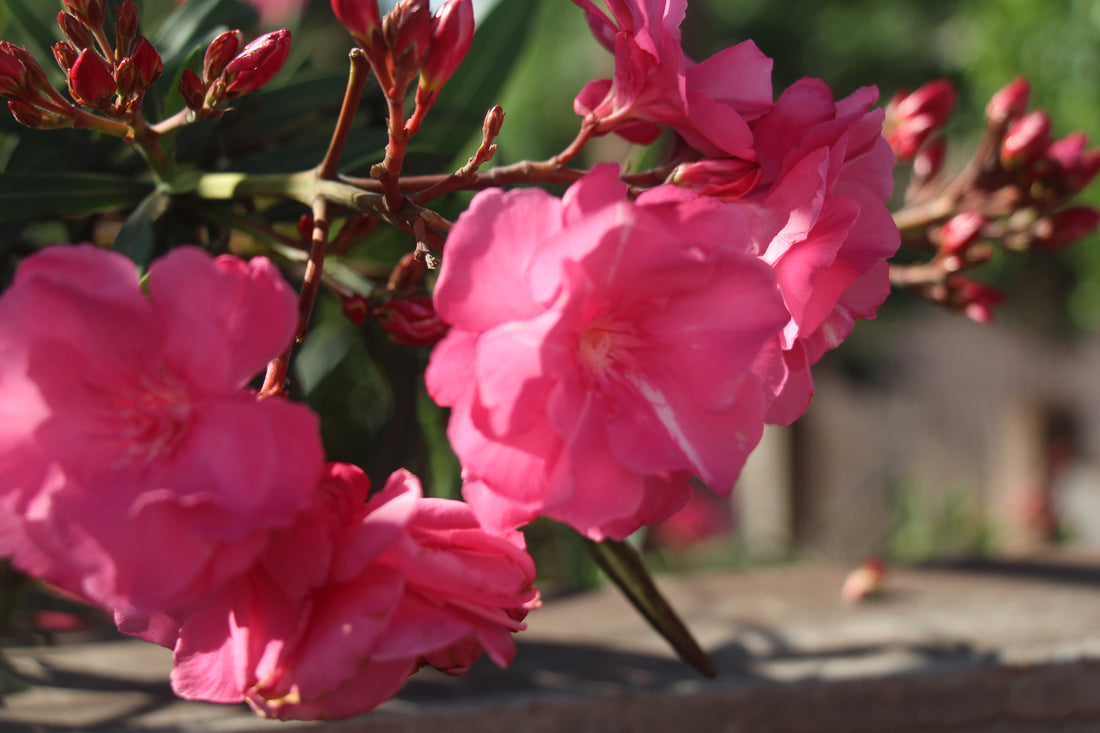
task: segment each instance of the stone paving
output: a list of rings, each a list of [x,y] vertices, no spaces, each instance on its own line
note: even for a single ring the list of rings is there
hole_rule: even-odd
[[[443,731],[613,733],[692,730],[731,733],[777,733],[962,731],[967,733],[1100,732],[1100,562],[1060,557],[1046,560],[952,563],[891,571],[883,595],[855,606],[844,605],[837,595],[846,570],[838,566],[804,565],[659,579],[662,586],[716,662],[720,678],[706,681],[681,664],[612,588],[549,601],[530,618],[513,667],[503,672],[484,660],[464,679],[420,672],[399,697],[373,713],[349,721],[309,724],[262,721],[242,707],[176,701],[166,683],[171,661],[167,650],[131,640],[6,649],[5,654],[20,676],[36,685],[6,698],[0,712],[0,731],[11,733],[83,730],[237,733],[308,730],[313,732],[420,733]]]

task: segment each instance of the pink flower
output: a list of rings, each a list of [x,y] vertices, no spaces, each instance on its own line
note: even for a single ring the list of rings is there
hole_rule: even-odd
[[[137,627],[154,616],[180,614],[220,583],[249,567],[273,528],[286,526],[308,498],[323,464],[315,417],[306,407],[275,399],[260,401],[246,388],[249,380],[289,342],[297,320],[295,295],[267,259],[212,258],[197,248],[178,248],[152,265],[143,287],[134,264],[121,255],[90,246],[56,247],[26,258],[0,302],[0,461],[6,477],[0,489],[0,555],[10,554],[17,567],[128,616]]]
[[[595,134],[614,132],[630,141],[645,144],[653,141],[659,133],[659,124],[673,128],[692,146],[707,155],[727,154],[753,160],[752,139],[747,123],[769,109],[772,97],[770,77],[772,62],[751,42],[740,43],[697,64],[686,57],[681,46],[680,25],[684,18],[687,0],[607,0],[612,17],[608,17],[590,0],[573,0],[586,11],[587,20],[597,39],[615,55],[615,77],[588,83],[576,97],[574,105],[576,113],[595,122]]]
[[[804,78],[785,91],[770,112],[752,124],[762,176],[753,193],[729,205],[747,215],[758,254],[774,269],[790,318],[773,346],[765,350],[755,370],[763,382],[771,384],[776,397],[769,410],[767,421],[786,425],[801,415],[809,404],[813,388],[808,367],[849,335],[857,318],[872,318],[890,290],[886,260],[896,252],[901,239],[885,204],[892,190],[894,157],[881,134],[883,110],[871,109],[878,92],[867,87],[836,103],[823,81]]]
[[[405,470],[393,474],[383,491],[364,504],[368,488],[366,477],[354,466],[331,463],[311,506],[292,528],[276,533],[252,570],[215,594],[182,625],[175,648],[174,690],[185,698],[225,702],[247,701],[262,715],[284,719],[341,718],[364,712],[393,696],[417,668],[426,662],[454,674],[465,672],[484,650],[496,663],[507,666],[515,652],[512,633],[523,629],[522,619],[537,603],[533,566],[518,532],[494,536],[483,531],[462,502],[421,498],[419,482]]]
[[[572,186],[561,201],[537,189],[481,192],[451,230],[435,293],[437,313],[454,327],[433,353],[426,377],[431,396],[452,409],[448,435],[464,467],[466,498],[487,528],[515,527],[542,514],[568,523],[593,538],[622,537],[669,514],[688,498],[688,476],[698,475],[717,492],[728,492],[762,431],[762,396],[748,373],[762,346],[787,321],[770,269],[751,254],[743,220],[721,214],[723,204],[675,187],[664,187],[638,204],[630,202],[613,166],[601,166]]]

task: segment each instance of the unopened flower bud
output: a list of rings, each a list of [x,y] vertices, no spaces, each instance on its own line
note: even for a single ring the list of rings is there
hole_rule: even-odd
[[[408,346],[432,346],[445,336],[450,327],[436,315],[432,299],[425,295],[391,300],[376,308],[373,313],[377,321],[395,343]]]
[[[1006,298],[1004,293],[980,281],[961,275],[951,275],[946,284],[949,290],[948,303],[964,313],[970,318],[978,323],[989,324],[994,318],[995,309],[1005,302]]]
[[[387,285],[389,291],[399,294],[410,289],[419,284],[422,279],[427,268],[423,260],[418,258],[413,251],[403,256],[391,272]]]
[[[38,129],[48,126],[49,119],[42,110],[21,99],[13,99],[8,102],[8,108],[15,119],[21,124],[27,127]]]
[[[682,164],[675,169],[669,179],[671,183],[682,187],[689,188],[704,196],[709,196],[725,201],[732,201],[742,197],[754,188],[762,174],[762,170],[757,163],[735,158],[724,158],[720,159],[708,159]]]
[[[1056,250],[1061,249],[1092,233],[1100,224],[1100,212],[1090,206],[1074,206],[1059,211],[1036,222],[1032,229],[1035,236],[1035,245],[1045,250]]]
[[[937,177],[942,170],[946,156],[946,141],[939,137],[921,146],[913,160],[913,176],[922,181],[927,181]]]
[[[79,53],[68,41],[59,41],[53,47],[54,56],[59,66],[67,76],[78,57]]]
[[[101,58],[90,48],[81,52],[68,75],[70,92],[76,101],[87,106],[100,107],[108,104],[116,92],[116,83],[111,70]]]
[[[135,69],[135,85],[138,93],[142,93],[146,90],[159,78],[163,71],[163,63],[160,55],[150,42],[143,36],[139,36],[133,44],[133,48],[130,57],[133,61]]]
[[[338,20],[361,47],[367,50],[377,46],[382,37],[382,22],[378,7],[377,0],[331,0],[331,7]]]
[[[1036,110],[1021,117],[1010,125],[1002,143],[1000,156],[1002,164],[1009,168],[1019,168],[1037,160],[1045,155],[1051,142],[1051,122],[1049,116],[1041,110]]]
[[[956,95],[953,85],[945,79],[938,79],[923,85],[912,93],[899,92],[887,107],[885,127],[887,140],[897,156],[903,159],[911,158],[929,136],[944,125],[953,111]]]
[[[184,69],[180,78],[178,89],[182,96],[187,107],[192,110],[197,111],[202,108],[205,100],[206,90],[202,81],[194,71],[190,69]]]
[[[342,304],[342,311],[345,317],[352,323],[357,326],[363,325],[371,311],[369,300],[361,295],[352,295],[343,299]]]
[[[74,16],[61,10],[58,15],[58,25],[66,37],[79,52],[95,45],[94,37],[89,29]]]
[[[209,84],[219,77],[231,61],[239,55],[245,46],[244,35],[238,30],[231,30],[222,33],[213,39],[207,48],[204,57],[202,79],[205,84]]]
[[[9,52],[7,42],[0,42],[0,96],[12,98],[21,96],[27,89],[26,69],[19,59],[13,54]]]
[[[138,25],[138,13],[137,8],[133,0],[125,0],[119,6],[115,16],[116,54],[124,56],[131,55],[131,44],[137,35]]]
[[[483,124],[483,139],[488,140],[493,140],[499,136],[503,126],[505,115],[503,108],[499,105],[495,105],[487,111]]]
[[[1030,95],[1030,85],[1027,79],[1021,76],[998,91],[990,100],[986,107],[986,119],[990,124],[999,126],[1006,125],[1015,121],[1023,115],[1026,110]]]
[[[1067,193],[1076,193],[1085,187],[1100,171],[1100,149],[1086,152],[1087,138],[1083,132],[1074,132],[1052,143],[1045,154],[1058,165],[1058,177]]]
[[[256,91],[268,83],[282,67],[288,54],[291,40],[291,33],[284,28],[266,34],[252,41],[225,68],[224,77],[226,84],[225,96],[227,100],[242,96]]]
[[[987,223],[985,217],[975,211],[967,211],[956,215],[946,222],[941,228],[939,234],[940,241],[939,248],[941,252],[947,255],[957,255],[962,253],[981,237],[983,227]]]
[[[45,72],[34,57],[27,49],[5,41],[0,41],[0,53],[11,56],[23,67],[23,83],[26,91],[35,90],[40,93],[52,92],[53,89]]]
[[[452,75],[472,44],[475,28],[472,0],[449,0],[439,8],[432,19],[430,47],[420,71],[420,85],[430,91],[438,91]]]
[[[390,52],[393,66],[394,90],[403,89],[418,72],[431,44],[432,18],[428,0],[400,0],[384,19],[382,25],[382,32]]]
[[[92,28],[98,28],[102,27],[105,17],[106,0],[63,0],[63,3],[67,10],[84,24]]]
[[[299,235],[303,240],[308,241],[312,238],[315,224],[313,216],[309,213],[305,213],[300,216],[297,226]]]
[[[130,98],[135,96],[135,64],[131,58],[124,58],[118,64],[114,73],[115,86],[119,96],[124,99]]]

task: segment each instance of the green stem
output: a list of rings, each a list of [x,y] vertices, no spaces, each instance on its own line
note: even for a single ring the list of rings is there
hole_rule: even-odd
[[[667,640],[682,659],[702,675],[713,678],[718,675],[713,663],[657,588],[637,551],[626,542],[609,540],[598,543],[582,537],[587,549],[601,568],[656,631]]]

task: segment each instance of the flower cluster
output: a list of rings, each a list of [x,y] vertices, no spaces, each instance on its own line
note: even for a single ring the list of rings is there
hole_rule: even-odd
[[[0,551],[22,569],[112,611],[121,630],[175,649],[173,686],[184,697],[230,702],[247,699],[264,716],[307,718],[343,716],[369,709],[390,696],[425,662],[461,674],[485,650],[502,665],[512,658],[511,632],[520,630],[525,612],[536,604],[533,567],[518,533],[487,534],[461,502],[422,499],[416,478],[401,471],[367,504],[367,478],[353,466],[323,463],[316,417],[309,409],[282,399],[261,399],[247,386],[251,378],[286,347],[297,327],[297,298],[268,260],[210,256],[195,248],[177,248],[152,265],[143,285],[133,264],[123,256],[86,246],[49,248],[25,260],[0,302],[0,460],[6,470],[0,493]]]
[[[610,1],[614,21],[586,0],[579,0],[597,36],[616,56],[615,79],[590,83],[577,98],[576,108],[585,118],[581,136],[613,132],[644,143],[668,126],[682,140],[670,182],[632,198],[613,167],[597,168],[573,185],[561,200],[536,190],[480,193],[450,233],[435,294],[437,313],[454,328],[433,353],[427,376],[428,390],[439,403],[453,408],[448,436],[464,467],[464,496],[488,527],[517,527],[538,516],[552,516],[594,539],[624,537],[667,516],[687,500],[693,475],[721,494],[728,494],[766,422],[788,424],[802,414],[813,396],[809,366],[848,335],[856,319],[872,317],[890,290],[886,262],[898,247],[898,233],[884,205],[892,190],[893,155],[881,134],[883,112],[871,109],[877,94],[868,87],[838,102],[820,80],[804,79],[771,101],[770,61],[747,42],[695,65],[678,45],[684,3]]]
[[[483,654],[505,666],[538,595],[520,527],[548,516],[603,544],[593,551],[625,559],[627,535],[667,518],[695,497],[688,534],[723,530],[705,514],[731,491],[767,424],[789,425],[807,410],[814,392],[811,366],[878,310],[894,282],[985,322],[1004,296],[961,272],[991,259],[991,240],[1008,249],[1056,249],[1100,225],[1100,212],[1068,203],[1100,170],[1100,156],[1079,133],[1054,141],[1046,114],[1027,111],[1027,82],[1013,82],[989,103],[984,139],[964,172],[945,181],[942,129],[955,103],[954,87],[942,80],[898,95],[882,110],[872,86],[838,99],[823,81],[807,77],[773,93],[770,59],[749,40],[696,63],[680,44],[688,0],[573,0],[616,63],[611,78],[589,81],[574,98],[580,132],[558,156],[489,168],[506,115],[499,105],[484,113],[480,144],[457,170],[408,176],[401,171],[414,136],[428,143],[434,126],[420,126],[472,45],[473,0],[399,0],[383,15],[376,0],[331,0],[332,13],[354,40],[346,89],[323,159],[304,171],[235,173],[231,139],[211,134],[209,153],[189,161],[175,133],[202,120],[217,126],[229,103],[266,85],[288,58],[290,33],[279,29],[250,42],[241,31],[207,27],[204,3],[164,57],[140,34],[135,1],[65,0],[55,57],[66,78],[66,99],[26,49],[0,41],[0,90],[17,120],[33,127],[81,126],[116,136],[141,152],[154,182],[121,186],[118,172],[101,176],[113,190],[67,211],[94,218],[141,201],[117,240],[139,263],[94,245],[48,247],[24,259],[0,302],[0,548],[16,567],[110,611],[121,631],[173,649],[173,689],[186,698],[248,704],[264,716],[282,719],[344,717],[376,707],[424,665],[461,675]],[[336,297],[347,320],[408,347],[434,347],[424,376],[429,395],[450,411],[447,435],[462,465],[464,503],[423,497],[417,477],[400,469],[374,495],[362,469],[324,460],[316,414],[286,398],[289,364],[322,290]],[[385,110],[385,153],[363,179],[339,172],[369,82]],[[611,133],[666,156],[651,170],[625,173],[613,163],[571,167],[588,142]],[[706,660],[649,583],[619,583],[688,660]],[[410,244],[392,268],[354,249],[378,226],[393,226]],[[297,296],[265,256],[246,261],[183,244],[197,239],[213,247],[252,247],[302,269]],[[160,75],[178,80],[178,110],[152,125],[141,116],[145,95],[161,97]],[[321,105],[246,147],[266,151],[322,118]],[[896,158],[913,160],[903,211],[888,213]],[[478,192],[455,221],[432,202],[460,189]],[[932,253],[926,262],[889,266],[903,237]],[[643,580],[639,563],[609,563],[620,580]],[[301,106],[301,87],[290,85],[281,100]],[[253,1],[273,13],[302,3]],[[528,184],[558,184],[561,196]],[[125,242],[140,229],[142,247]]]

